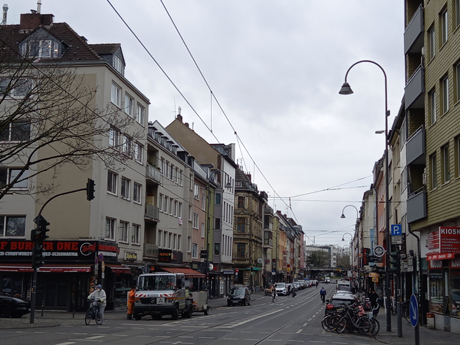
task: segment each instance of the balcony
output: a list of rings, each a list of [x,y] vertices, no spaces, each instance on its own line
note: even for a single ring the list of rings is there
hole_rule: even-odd
[[[158,246],[154,244],[148,243],[144,243],[144,249],[143,256],[149,258],[158,258]]]
[[[412,108],[416,109],[424,108],[424,70],[421,65],[417,69],[413,74],[407,83],[405,89],[405,109],[407,110]]]
[[[159,208],[155,206],[150,204],[146,204],[145,213],[144,217],[150,220],[157,221],[159,221]]]
[[[146,169],[146,178],[150,180],[159,184],[161,183],[161,171],[157,168],[151,165],[147,164]]]
[[[425,165],[425,152],[426,148],[425,139],[425,131],[424,127],[420,127],[406,142],[406,161],[407,165],[413,164],[420,165]]]
[[[407,26],[404,35],[404,48],[405,54],[412,53],[421,53],[422,48],[424,44],[424,39],[423,35],[424,31],[424,10],[421,5],[416,12]]]
[[[424,188],[422,188],[408,197],[407,204],[407,222],[410,223],[414,222],[418,220],[423,219],[427,217],[427,201],[426,192]]]

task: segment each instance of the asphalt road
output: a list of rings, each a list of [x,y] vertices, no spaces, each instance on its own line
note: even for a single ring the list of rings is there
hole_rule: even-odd
[[[168,315],[160,320],[154,320],[150,317],[145,317],[140,320],[126,320],[126,316],[123,312],[113,313],[106,313],[106,320],[103,325],[84,325],[83,313],[71,319],[68,313],[57,319],[44,319],[37,316],[37,323],[31,328],[27,327],[26,320],[10,319],[10,322],[23,322],[23,327],[1,329],[0,343],[7,345],[79,345],[86,344],[137,345],[155,344],[226,345],[249,345],[262,344],[266,345],[303,344],[315,345],[320,344],[354,345],[377,344],[415,344],[411,338],[396,338],[395,332],[375,338],[371,338],[354,333],[339,335],[324,331],[321,326],[325,305],[321,302],[318,289],[313,287],[298,292],[297,297],[279,296],[274,304],[270,301],[272,297],[254,293],[250,306],[224,306],[212,309],[209,315],[195,314],[189,319],[172,320]],[[433,343],[445,338],[444,344],[450,344],[458,335],[426,330],[422,340],[437,339]],[[325,284],[329,297],[336,288],[336,284]]]

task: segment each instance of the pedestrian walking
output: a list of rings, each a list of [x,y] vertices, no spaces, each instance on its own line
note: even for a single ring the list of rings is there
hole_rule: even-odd
[[[379,297],[375,290],[371,290],[373,291],[369,294],[369,298],[371,305],[371,306],[373,309],[377,307],[377,302]]]
[[[317,289],[319,284],[317,280],[316,282],[316,287]]]
[[[272,302],[273,304],[276,300],[277,295],[276,290],[276,286],[274,285],[272,285],[271,292],[272,298]]]
[[[106,294],[104,290],[102,289],[102,285],[98,284],[96,288],[88,297],[88,299],[94,299],[97,303],[99,308],[100,320],[101,320],[100,325],[102,325],[104,321],[104,312],[106,305]]]
[[[128,292],[127,301],[127,309],[128,307],[127,314],[127,318],[128,320],[132,319],[134,310],[135,296],[137,286],[132,286],[130,291]]]

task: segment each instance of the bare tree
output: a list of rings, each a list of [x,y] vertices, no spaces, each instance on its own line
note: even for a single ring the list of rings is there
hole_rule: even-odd
[[[43,172],[52,171],[54,177],[64,165],[71,164],[82,170],[87,169],[93,159],[101,160],[108,168],[119,169],[133,153],[132,143],[145,137],[144,130],[130,132],[131,124],[134,120],[112,104],[101,109],[97,108],[95,98],[98,91],[95,86],[89,86],[84,75],[77,74],[75,69],[63,67],[59,64],[44,63],[23,59],[12,59],[10,55],[0,55],[0,199],[10,192],[13,186],[17,187]],[[45,193],[54,189],[53,180],[35,187],[29,183],[28,193]],[[124,133],[132,140],[123,142],[116,140],[120,133]],[[107,138],[110,137],[111,145],[107,145]],[[8,169],[12,165],[15,169]]]

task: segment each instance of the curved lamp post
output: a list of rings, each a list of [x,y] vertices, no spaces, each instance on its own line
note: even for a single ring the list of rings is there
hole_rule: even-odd
[[[347,77],[350,70],[356,65],[364,62],[373,64],[380,68],[384,75],[385,91],[385,150],[384,152],[385,166],[385,233],[386,249],[387,251],[385,263],[385,286],[386,306],[386,310],[390,310],[390,272],[389,268],[390,264],[390,259],[388,253],[390,250],[389,207],[389,184],[388,139],[388,117],[391,113],[388,109],[387,84],[387,76],[384,69],[377,63],[371,60],[361,60],[350,66],[345,75],[345,80],[338,94],[347,95],[354,93],[347,81]],[[386,313],[387,331],[391,331],[391,313]]]
[[[350,235],[350,243],[349,247],[351,254],[351,269],[353,269],[354,263],[354,259],[353,242],[353,236],[352,234],[348,232],[349,233],[344,233],[342,236],[342,241],[345,241],[345,235]],[[342,214],[343,217],[340,218],[344,218],[344,215]]]
[[[351,207],[355,209],[356,213],[356,214],[355,235],[357,239],[356,243],[357,245],[357,273],[358,289],[360,289],[360,278],[359,274],[360,268],[360,256],[359,258],[360,250],[359,231],[358,227],[359,217],[359,212],[357,208],[353,205],[347,205],[343,208],[341,218],[346,218],[344,212],[347,207]],[[354,266],[354,255],[353,257],[352,266]],[[354,252],[354,248],[352,248],[352,253]],[[350,242],[353,243],[353,240]],[[344,240],[343,238],[342,236],[342,240]]]

